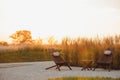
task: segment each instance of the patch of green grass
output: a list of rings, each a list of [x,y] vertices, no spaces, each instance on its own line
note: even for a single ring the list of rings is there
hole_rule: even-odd
[[[27,49],[23,50],[19,51],[21,50],[12,50],[0,51],[0,63],[4,63],[17,62],[27,62],[42,61],[47,61],[52,60],[52,58],[49,52],[45,51],[35,50],[25,50]]]
[[[120,80],[120,78],[114,78],[104,77],[100,78],[102,77],[65,77],[61,78],[57,78],[47,79],[50,80]]]

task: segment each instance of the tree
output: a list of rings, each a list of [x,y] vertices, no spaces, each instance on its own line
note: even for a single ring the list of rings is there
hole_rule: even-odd
[[[8,46],[8,43],[4,41],[0,41],[0,45],[4,46]]]
[[[20,30],[18,31],[17,31],[11,35],[10,34],[10,38],[12,38],[14,43],[16,44],[27,43],[25,42],[30,43],[32,40],[31,32],[27,30]]]

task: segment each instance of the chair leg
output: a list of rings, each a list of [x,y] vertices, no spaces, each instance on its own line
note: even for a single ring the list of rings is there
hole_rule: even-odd
[[[69,69],[71,70],[73,69],[69,66],[71,65],[68,65]]]
[[[96,69],[98,65],[96,63],[93,67],[93,71],[95,71],[95,69]]]
[[[68,63],[66,63],[66,67],[67,65],[69,69],[72,70],[72,69]]]
[[[54,65],[52,66],[44,69],[46,69],[47,70],[51,68],[56,67],[58,65]]]
[[[61,66],[57,65],[57,68],[60,72],[60,67]]]
[[[111,67],[111,65],[108,66],[108,70],[110,73]]]

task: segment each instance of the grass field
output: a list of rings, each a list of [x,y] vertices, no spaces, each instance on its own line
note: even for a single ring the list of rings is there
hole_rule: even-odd
[[[34,47],[34,49],[32,46],[32,48],[28,46],[27,47],[14,49],[1,50],[0,53],[0,62],[2,63],[17,62],[27,62],[42,61],[47,61],[52,60],[52,59],[49,52],[44,48],[40,48],[40,45],[38,48]]]
[[[120,80],[120,78],[110,78],[106,77],[108,78],[102,77],[104,78],[96,77],[62,77],[64,78],[59,78],[47,79],[50,80]]]
[[[113,48],[114,52],[113,57],[113,61],[112,68],[116,69],[120,69],[120,39],[120,35],[115,35],[117,36],[110,36],[102,38],[97,37],[95,38],[74,38],[76,39],[69,38],[67,37],[62,40],[61,44],[57,45],[57,46],[53,44],[54,45],[46,45],[48,46],[42,45],[31,45],[19,47],[20,46],[5,46],[5,48],[4,49],[2,45],[0,48],[0,63],[17,62],[26,62],[41,61],[45,61],[52,60],[51,56],[48,49],[50,48],[54,48],[60,52],[66,61],[70,62],[70,64],[75,66],[79,66],[81,65],[80,61],[83,60],[93,60],[95,61],[102,56],[103,53],[106,48]]]

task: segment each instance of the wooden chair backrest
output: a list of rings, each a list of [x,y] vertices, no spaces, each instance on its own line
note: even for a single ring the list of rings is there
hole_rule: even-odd
[[[111,52],[112,53],[108,55],[104,54],[103,55],[97,62],[98,63],[109,63],[107,64],[112,63],[113,59],[113,52],[114,51],[110,50]]]

